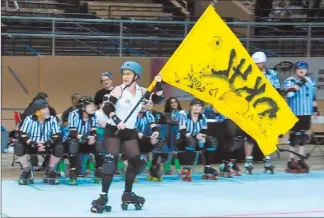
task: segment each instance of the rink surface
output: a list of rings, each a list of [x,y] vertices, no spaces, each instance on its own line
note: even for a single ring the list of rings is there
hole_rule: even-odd
[[[64,184],[54,186],[43,184],[41,180],[36,180],[34,185],[22,186],[18,185],[17,180],[10,180],[2,181],[2,217],[44,217],[48,216],[55,217],[71,216],[76,217],[116,217],[123,216],[152,217],[178,217],[182,216],[205,217],[324,217],[324,171],[314,171],[308,174],[290,174],[279,172],[273,175],[258,173],[230,178],[221,178],[215,181],[205,181],[195,174],[193,182],[183,182],[175,175],[164,177],[164,182],[154,183],[147,181],[145,176],[139,176],[134,188],[135,193],[146,198],[146,202],[141,211],[136,211],[131,204],[126,212],[121,209],[121,197],[124,187],[124,183],[121,178],[115,177],[109,195],[109,202],[112,207],[112,213],[94,214],[90,212],[91,201],[96,198],[101,191],[100,184],[91,184],[89,179],[80,179],[79,186],[71,186]]]

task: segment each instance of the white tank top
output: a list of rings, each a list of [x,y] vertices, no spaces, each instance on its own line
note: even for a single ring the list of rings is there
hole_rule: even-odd
[[[136,91],[135,96],[127,89],[129,88],[124,89],[126,85],[122,84],[124,85],[119,86],[123,89],[121,97],[117,100],[115,107],[115,113],[123,122],[135,106],[141,99],[143,95],[142,89],[140,86],[136,85]],[[140,103],[132,114],[129,118],[125,124],[128,129],[135,129],[136,123],[137,118],[138,114],[142,108],[142,104]],[[116,126],[116,125],[112,119],[109,119],[107,123],[111,125]]]

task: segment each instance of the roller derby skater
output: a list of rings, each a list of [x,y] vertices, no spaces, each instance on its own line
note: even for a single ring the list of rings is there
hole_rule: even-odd
[[[142,104],[142,108],[137,117],[136,124],[136,128],[138,132],[138,138],[140,150],[141,153],[146,154],[152,151],[152,161],[149,160],[147,164],[149,168],[149,175],[147,179],[155,182],[158,181],[162,181],[160,173],[160,164],[158,160],[161,159],[163,154],[161,152],[165,142],[161,138],[161,131],[157,125],[157,121],[156,117],[152,114],[153,104],[152,100],[143,99]]]
[[[146,159],[144,155],[140,154],[140,150],[138,142],[138,136],[136,128],[136,122],[138,114],[141,110],[143,104],[138,104],[143,98],[150,99],[155,103],[159,103],[163,98],[162,78],[156,75],[155,79],[157,83],[156,88],[156,92],[151,93],[147,92],[145,88],[140,87],[137,83],[142,74],[142,68],[138,63],[131,61],[127,61],[121,65],[121,71],[123,84],[114,88],[109,95],[107,100],[103,102],[103,111],[109,118],[104,131],[104,148],[105,152],[104,161],[102,167],[102,188],[100,196],[95,200],[92,203],[91,211],[95,213],[103,211],[102,208],[105,208],[108,203],[108,192],[114,176],[117,166],[119,151],[122,151],[123,154],[128,161],[128,165],[125,174],[125,188],[124,193],[122,196],[122,209],[126,210],[129,204],[134,204],[136,209],[141,209],[145,202],[144,198],[137,195],[132,190],[135,177],[146,165]],[[133,114],[129,113],[134,109]]]
[[[78,185],[77,178],[78,177],[77,168],[78,158],[80,154],[88,156],[92,152],[95,154],[96,176],[101,177],[101,168],[103,157],[103,147],[102,143],[97,140],[97,120],[95,114],[96,107],[94,103],[94,98],[87,96],[83,96],[78,100],[77,105],[78,109],[73,111],[69,114],[68,121],[69,130],[64,138],[65,145],[69,158],[70,166],[70,170],[69,177],[70,175],[69,185]],[[94,178],[94,182],[97,180]],[[86,163],[89,161],[85,161]]]
[[[267,58],[264,52],[257,52],[252,55],[252,58],[255,63],[261,71],[262,72],[263,72],[265,76],[276,90],[282,95],[284,95],[284,91],[281,88],[280,82],[279,80],[278,73],[272,69],[270,69],[266,68],[266,64]],[[253,173],[253,158],[252,154],[255,144],[256,146],[256,141],[247,134],[245,143],[244,144],[245,156],[246,154],[245,171],[246,173],[251,174]],[[269,156],[265,156],[265,160],[267,160],[267,163],[265,163],[265,168],[269,169],[273,167],[274,166],[268,167],[268,163],[271,163],[271,157]],[[270,170],[272,172],[273,170],[274,169]]]
[[[295,125],[291,130],[289,138],[290,144],[290,151],[291,151],[287,166],[286,172],[295,173],[308,173],[310,168],[305,162],[304,158],[300,158],[300,156],[305,157],[305,145],[309,142],[310,138],[307,131],[311,128],[311,115],[318,116],[319,114],[316,99],[316,85],[315,81],[311,78],[307,76],[308,70],[308,64],[303,61],[298,61],[295,65],[295,75],[288,78],[284,81],[284,85],[287,95],[287,103],[298,119],[297,123]],[[299,154],[299,157],[295,157],[295,156],[292,152]]]
[[[17,157],[18,157],[17,162],[21,163],[22,169],[22,173],[18,183],[21,185],[34,184],[33,173],[29,166],[28,153],[29,155],[44,154],[50,154],[49,164],[46,171],[44,178],[44,183],[55,184],[59,184],[56,172],[55,173],[56,166],[60,159],[64,154],[64,147],[62,143],[59,129],[59,125],[57,121],[56,117],[50,115],[48,106],[47,101],[41,99],[34,101],[32,106],[34,113],[26,117],[21,127],[20,139],[16,141],[14,147],[14,151]]]
[[[207,120],[205,116],[202,112],[205,103],[198,99],[192,98],[190,105],[190,111],[181,113],[180,123],[179,127],[180,131],[177,136],[177,144],[180,150],[185,150],[184,155],[187,163],[192,163],[195,157],[195,150],[197,149],[206,151],[206,163],[204,173],[202,176],[203,179],[217,179],[218,173],[216,170],[211,167],[212,160],[214,155],[217,148],[217,139],[213,137],[207,135]],[[182,180],[187,181],[192,181],[191,172],[191,165],[186,165],[181,172]]]

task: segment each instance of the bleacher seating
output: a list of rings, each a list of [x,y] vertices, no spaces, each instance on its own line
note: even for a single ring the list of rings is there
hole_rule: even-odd
[[[87,2],[88,8],[89,13],[96,13],[96,15],[103,18],[112,19],[121,19],[121,17],[128,17],[132,19],[145,20],[152,20],[161,19],[168,20],[172,19],[172,13],[167,13],[163,12],[163,4],[144,2],[135,3],[127,2],[120,2],[108,1],[102,2],[91,1]]]

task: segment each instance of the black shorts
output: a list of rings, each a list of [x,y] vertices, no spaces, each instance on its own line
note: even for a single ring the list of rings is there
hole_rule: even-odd
[[[291,130],[291,131],[298,132],[304,130],[306,131],[310,129],[311,127],[311,115],[304,115],[300,116],[297,116],[298,120],[294,126]]]
[[[136,129],[127,129],[119,130],[117,134],[116,133],[118,129],[116,126],[111,126],[113,125],[106,124],[105,128],[104,133],[105,138],[117,138],[121,140],[122,141],[127,141],[136,139],[136,140],[138,139],[138,135]]]

